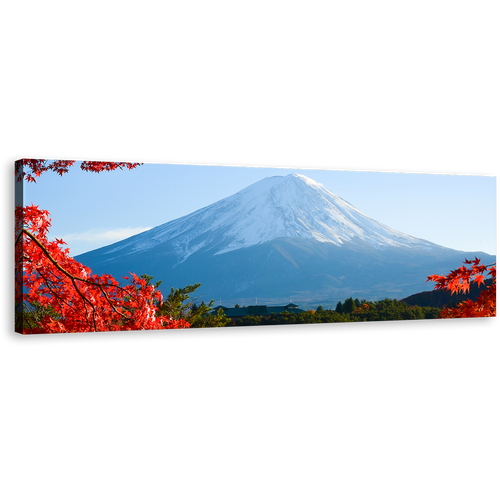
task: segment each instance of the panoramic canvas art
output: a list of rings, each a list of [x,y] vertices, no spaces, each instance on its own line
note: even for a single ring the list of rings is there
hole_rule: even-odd
[[[496,177],[277,168],[26,159],[15,164],[15,331],[25,334],[231,327],[255,325],[330,323],[496,316]]]

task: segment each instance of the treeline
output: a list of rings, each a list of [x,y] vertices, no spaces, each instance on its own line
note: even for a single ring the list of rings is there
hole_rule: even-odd
[[[286,311],[278,314],[247,316],[233,321],[226,326],[243,326],[289,324],[335,323],[348,322],[382,321],[405,320],[432,319],[438,318],[441,309],[434,307],[413,306],[395,299],[388,299],[372,302],[349,298],[344,303],[339,302],[335,310],[325,309],[321,306],[314,310],[305,311],[300,313],[295,313]]]

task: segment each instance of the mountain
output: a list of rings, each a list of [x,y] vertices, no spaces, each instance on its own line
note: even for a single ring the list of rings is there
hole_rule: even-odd
[[[302,304],[328,304],[352,296],[369,299],[390,297],[400,298],[423,290],[427,275],[445,273],[461,264],[466,257],[492,258],[480,252],[472,254],[449,249],[395,230],[368,217],[346,201],[327,190],[320,184],[302,175],[293,174],[266,178],[228,197],[192,213],[116,243],[81,255],[77,259],[98,274],[109,273],[118,278],[132,271],[139,275],[145,273],[162,282],[163,291],[196,283],[203,283],[200,292],[207,299],[252,303],[257,299],[261,303],[273,303],[293,300]]]

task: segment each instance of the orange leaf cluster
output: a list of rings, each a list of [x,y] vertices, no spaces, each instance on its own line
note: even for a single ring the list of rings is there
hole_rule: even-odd
[[[353,311],[355,314],[359,314],[359,313],[368,311],[370,307],[368,303],[363,303]]]
[[[496,316],[496,263],[488,266],[480,264],[480,259],[476,258],[472,260],[464,260],[466,266],[462,266],[455,270],[450,272],[447,276],[437,275],[430,275],[427,280],[436,282],[435,290],[448,290],[453,293],[469,293],[471,280],[479,286],[484,282],[485,274],[491,276],[493,280],[492,284],[482,291],[479,297],[475,302],[469,299],[462,302],[455,308],[445,308],[439,317],[446,318],[485,317]]]
[[[16,161],[15,167],[16,179],[18,181],[24,179],[28,182],[36,183],[36,178],[46,171],[53,171],[60,175],[64,175],[75,162],[74,160],[56,160],[56,161],[40,159],[24,159]],[[113,171],[117,169],[121,169],[126,168],[130,170],[135,168],[141,163],[107,162],[85,161],[81,163],[81,169],[85,171],[99,173],[105,171]]]

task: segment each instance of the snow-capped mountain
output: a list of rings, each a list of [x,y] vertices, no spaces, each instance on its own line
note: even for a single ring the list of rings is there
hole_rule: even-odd
[[[342,199],[308,177],[297,174],[265,178],[235,194],[188,215],[164,224],[114,245],[106,252],[111,259],[113,253],[127,254],[144,251],[168,241],[174,246],[181,262],[200,249],[214,249],[216,255],[264,243],[279,238],[301,238],[330,243],[338,246],[357,238],[376,247],[393,246],[397,247],[428,246],[433,244],[392,229],[370,218]]]
[[[344,298],[354,294],[361,298],[372,298],[376,295],[394,297],[425,289],[426,275],[449,271],[454,264],[460,265],[464,254],[400,232],[372,219],[313,180],[298,174],[266,178],[230,196],[197,211],[106,247],[76,257],[97,273],[107,272],[118,277],[131,272],[153,275],[167,286],[179,287],[200,282],[207,298],[243,299],[256,296],[268,300],[294,296],[308,301]]]

